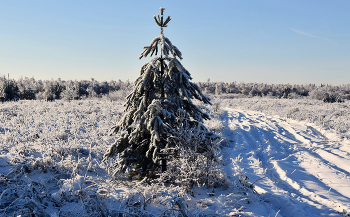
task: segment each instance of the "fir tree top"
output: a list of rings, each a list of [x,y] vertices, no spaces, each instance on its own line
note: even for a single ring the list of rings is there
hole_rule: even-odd
[[[159,8],[161,15],[158,14],[153,16],[155,21],[157,25],[161,27],[161,35],[153,39],[150,45],[148,46],[142,47],[145,49],[141,54],[139,58],[140,59],[143,57],[147,57],[149,54],[150,58],[154,53],[154,51],[156,56],[158,52],[158,44],[162,45],[161,46],[161,50],[160,54],[162,58],[163,55],[168,58],[169,54],[169,50],[174,57],[178,56],[181,60],[182,59],[182,55],[181,53],[176,46],[173,46],[170,40],[163,35],[163,27],[167,27],[167,25],[171,19],[169,15],[165,21],[164,21],[163,17],[163,13],[165,9],[164,7]]]

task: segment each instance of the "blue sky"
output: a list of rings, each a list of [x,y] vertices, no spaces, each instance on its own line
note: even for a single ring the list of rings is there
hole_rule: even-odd
[[[346,0],[265,0],[247,0],[155,1],[151,0],[119,1],[105,1],[25,0],[0,1],[0,74],[5,75],[9,73],[11,78],[32,77],[39,79],[66,79],[78,80],[94,78],[101,81],[115,79],[134,81],[139,74],[140,67],[152,58],[138,60],[143,46],[148,46],[152,39],[160,34],[160,30],[152,18],[159,13],[159,7],[166,7],[165,16],[171,15],[172,19],[163,33],[180,49],[183,55],[182,63],[192,75],[194,81],[224,81],[303,84],[308,83],[326,83],[335,85],[350,83],[350,1]]]

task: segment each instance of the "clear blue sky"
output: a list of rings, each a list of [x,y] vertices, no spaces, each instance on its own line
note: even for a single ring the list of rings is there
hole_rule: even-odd
[[[54,0],[2,0],[0,4],[0,74],[5,75],[10,72],[10,78],[31,77],[38,79],[68,79],[77,80],[94,78],[98,80],[134,80],[139,74],[140,67],[152,58],[138,59],[143,47],[148,45],[161,32],[153,19],[153,15],[159,14],[159,7],[166,7],[165,16],[171,15],[172,19],[163,33],[180,49],[183,55],[182,63],[191,74],[195,81],[206,81],[209,77],[211,81],[240,82],[286,83],[295,84],[315,83],[342,84],[350,83],[350,0],[344,0],[233,0],[170,1],[134,0],[126,1]]]

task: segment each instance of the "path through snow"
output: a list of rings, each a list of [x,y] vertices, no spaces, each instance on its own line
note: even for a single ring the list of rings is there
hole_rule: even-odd
[[[233,109],[227,108],[223,119],[225,127],[225,136],[232,141],[230,147],[225,150],[224,156],[228,159],[242,158],[239,166],[243,168],[249,178],[251,183],[255,182],[255,189],[260,195],[261,199],[282,216],[338,216],[342,213],[350,212],[350,141],[342,140],[337,136],[331,133],[322,133],[313,125],[277,117],[270,117],[258,112]],[[233,164],[228,164],[225,168],[228,175],[233,173]],[[248,210],[259,215],[265,215],[258,210],[255,210],[253,203]]]

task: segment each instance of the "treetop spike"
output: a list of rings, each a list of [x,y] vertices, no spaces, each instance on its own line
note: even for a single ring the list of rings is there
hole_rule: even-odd
[[[155,20],[155,21],[157,24],[158,25],[162,28],[165,27],[167,27],[167,23],[171,20],[171,17],[169,16],[165,19],[163,18],[163,14],[165,9],[164,7],[160,7],[159,9],[161,13],[159,17],[159,14],[156,15],[158,16],[153,16]]]
[[[164,7],[160,7],[159,9],[161,13],[161,15],[163,15],[163,11],[166,9]]]

